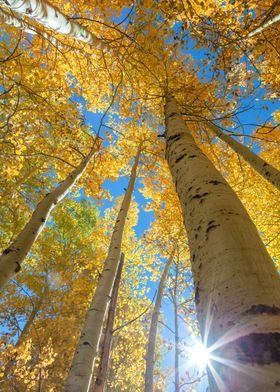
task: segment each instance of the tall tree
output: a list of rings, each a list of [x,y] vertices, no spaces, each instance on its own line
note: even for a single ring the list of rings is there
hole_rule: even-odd
[[[169,269],[173,261],[176,248],[174,248],[172,252],[167,261],[161,276],[158,288],[156,300],[153,310],[152,315],[149,332],[148,346],[147,348],[146,361],[145,384],[145,392],[154,392],[154,384],[153,380],[154,374],[154,365],[155,351],[157,331],[159,317],[160,313],[160,309],[164,291],[164,286]]]
[[[142,142],[138,148],[132,168],[129,183],[118,214],[112,235],[107,257],[104,263],[104,267],[101,275],[89,309],[86,318],[69,373],[65,387],[65,391],[70,392],[88,392],[90,387],[92,378],[95,361],[98,352],[104,319],[106,315],[108,306],[121,252],[122,240],[126,220],[137,175],[137,170],[142,147]]]
[[[110,356],[111,345],[112,341],[113,333],[114,322],[116,309],[118,296],[118,293],[121,277],[124,260],[124,255],[122,252],[121,256],[116,276],[112,292],[107,321],[104,333],[104,337],[101,349],[100,362],[98,368],[97,374],[93,388],[93,392],[104,392],[106,387],[106,383],[109,364]]]
[[[231,136],[226,134],[217,126],[211,123],[207,123],[207,125],[212,131],[215,135],[225,142],[238,154],[242,157],[261,175],[268,181],[275,186],[280,190],[280,174],[279,170],[278,170],[252,151],[250,149],[231,137]]]
[[[75,183],[82,175],[94,155],[98,149],[96,145],[97,139],[88,155],[84,158],[78,167],[74,169],[60,185],[51,192],[47,194],[44,198],[36,207],[29,221],[10,246],[4,250],[2,255],[0,257],[0,288],[2,288],[9,278],[14,274],[20,271],[22,262],[31,248],[33,244],[44,227],[51,211],[67,194]]]
[[[280,331],[279,327],[280,311],[280,287],[278,274],[255,228],[246,211],[234,192],[213,165],[199,149],[182,118],[176,100],[169,92],[166,97],[165,117],[166,121],[166,155],[180,200],[190,245],[193,275],[195,284],[195,297],[199,324],[202,337],[212,352],[213,360],[209,365],[210,390],[214,391],[231,389],[243,391],[248,390],[260,391],[264,388],[273,389],[278,382],[280,366],[277,355],[280,345]],[[262,380],[258,376],[258,372],[262,372]]]
[[[64,15],[58,8],[53,6],[46,0],[38,0],[34,1],[26,0],[1,0],[1,3],[7,6],[17,13],[21,13],[35,20],[46,27],[61,34],[67,35],[88,44],[104,50],[111,51],[111,47],[104,42],[94,34],[74,20]]]

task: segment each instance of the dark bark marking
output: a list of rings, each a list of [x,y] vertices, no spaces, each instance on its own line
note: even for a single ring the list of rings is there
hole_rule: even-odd
[[[20,271],[21,270],[21,266],[17,261],[16,263],[16,267],[14,271],[16,273]]]
[[[265,172],[265,175],[270,176],[270,174],[267,170],[267,172]]]
[[[198,306],[200,302],[200,295],[199,291],[200,291],[198,286],[197,285],[195,292],[195,300],[196,306]]]
[[[90,345],[90,343],[86,341],[87,342],[83,342],[83,345]]]
[[[102,382],[98,377],[95,382],[96,385],[102,385]]]
[[[263,304],[260,304],[256,305],[251,306],[251,308],[246,311],[245,314],[253,314],[251,315],[261,314],[280,315],[280,308],[275,306],[270,306]]]
[[[239,358],[238,358],[241,362],[245,362],[256,363],[260,365],[266,365],[272,363],[280,363],[280,333],[252,333],[252,334],[242,337],[238,339],[232,343],[238,350]]]
[[[167,140],[167,142],[169,142],[173,140],[173,141],[177,141],[181,138],[181,134],[177,134],[170,136]]]
[[[191,200],[195,199],[199,199],[203,197],[208,195],[208,193],[204,193],[200,195],[199,194],[195,195],[191,198]]]
[[[190,155],[189,158],[194,158],[198,156],[195,155]]]
[[[210,182],[209,180],[209,184],[211,184],[216,185],[221,184],[225,185],[223,182],[215,180],[211,180]]]
[[[12,249],[8,248],[3,251],[3,255],[6,255],[10,253],[11,251],[12,253]]]
[[[45,218],[41,218],[41,222],[44,223],[46,221]]]
[[[176,112],[172,112],[168,117],[169,118],[176,116],[178,114]]]
[[[210,225],[209,225],[206,231],[206,234],[208,234],[211,229],[215,228],[220,226],[220,224],[212,224]]]
[[[176,164],[180,161],[185,157],[188,155],[184,154],[183,155],[176,159],[175,162]]]

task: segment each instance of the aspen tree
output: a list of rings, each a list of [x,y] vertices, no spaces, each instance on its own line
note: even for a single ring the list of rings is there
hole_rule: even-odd
[[[0,257],[0,289],[4,286],[8,279],[21,270],[21,265],[41,231],[42,231],[48,218],[50,213],[53,209],[69,192],[78,179],[80,178],[98,149],[95,145],[86,157],[82,161],[78,167],[73,170],[59,186],[45,196],[43,200],[37,205],[29,221],[9,247],[5,249]]]
[[[166,132],[166,156],[179,197],[190,244],[192,268],[195,287],[195,298],[200,329],[203,340],[211,351],[212,358],[209,364],[210,391],[248,391],[261,392],[265,390],[271,392],[279,388],[280,360],[279,354],[280,346],[280,291],[279,276],[253,224],[241,202],[225,180],[208,159],[199,149],[181,116],[176,99],[167,92],[165,110]]]
[[[269,164],[259,156],[253,152],[248,148],[230,136],[226,134],[217,126],[211,123],[207,123],[207,125],[215,134],[218,137],[225,142],[253,168],[268,181],[275,186],[280,190],[280,172],[276,168]]]
[[[278,14],[276,15],[270,19],[266,21],[257,28],[249,33],[247,37],[248,38],[250,38],[254,36],[259,33],[263,32],[267,27],[269,27],[275,23],[279,22],[280,20],[280,14]]]
[[[117,272],[112,293],[112,295],[108,312],[108,317],[106,327],[104,334],[104,338],[101,350],[100,362],[99,364],[98,371],[93,389],[93,392],[104,392],[106,387],[106,383],[109,364],[111,347],[112,340],[113,334],[114,322],[116,309],[118,296],[118,291],[121,278],[122,271],[124,260],[124,254],[122,253]]]
[[[164,286],[168,272],[172,263],[174,258],[175,248],[174,248],[166,264],[159,283],[157,295],[155,304],[152,315],[149,333],[149,337],[147,350],[146,361],[145,384],[145,392],[154,392],[153,379],[154,363],[155,351],[157,328],[160,311],[161,304],[164,290]]]
[[[120,257],[123,234],[126,220],[131,200],[137,175],[137,169],[142,147],[142,142],[138,148],[133,166],[131,172],[129,183],[120,208],[116,221],[112,235],[108,252],[107,257],[104,263],[104,268],[100,278],[89,309],[87,313],[86,318],[67,379],[65,387],[65,392],[88,392],[91,384],[95,361],[99,347],[104,319],[106,315],[109,302],[118,266],[118,262]]]
[[[84,27],[72,19],[69,18],[65,15],[56,7],[55,7],[45,0],[0,0],[0,3],[5,5],[17,13],[23,14],[35,20],[46,27],[58,33],[71,37],[95,47],[107,51],[111,51],[111,47],[104,42],[94,34]]]

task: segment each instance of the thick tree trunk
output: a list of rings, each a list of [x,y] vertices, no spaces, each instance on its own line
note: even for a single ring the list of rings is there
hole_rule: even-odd
[[[167,262],[161,277],[158,288],[157,296],[155,304],[152,315],[150,328],[149,332],[149,336],[146,360],[145,385],[145,392],[154,392],[153,379],[154,365],[155,351],[157,328],[160,311],[161,304],[164,290],[164,286],[169,269],[173,261],[175,249],[174,249]]]
[[[110,357],[111,345],[113,333],[114,322],[117,303],[119,286],[121,278],[122,271],[124,260],[124,254],[122,253],[120,261],[113,288],[112,295],[108,312],[108,316],[106,328],[104,334],[104,338],[101,351],[100,362],[97,375],[93,389],[93,392],[104,392],[105,390]]]
[[[66,35],[93,46],[109,52],[112,50],[109,45],[104,42],[84,27],[76,22],[72,19],[70,19],[58,9],[45,0],[0,0],[0,4],[3,4],[18,13],[23,14],[37,21],[37,22],[54,31],[61,34]]]
[[[242,156],[243,159],[262,176],[273,185],[277,187],[280,191],[280,172],[275,168],[260,157],[254,153],[248,148],[239,142],[228,135],[224,134],[219,127],[215,126],[215,125],[208,122],[207,125],[215,134],[217,136],[222,140],[228,144],[238,155]]]
[[[117,217],[107,257],[104,264],[104,268],[99,280],[92,302],[88,311],[79,342],[71,366],[65,388],[65,392],[88,392],[90,387],[96,357],[98,353],[99,344],[102,332],[102,329],[115,278],[121,251],[122,240],[126,220],[131,200],[135,182],[137,169],[141,151],[141,145],[140,145],[133,165],[128,186]]]
[[[237,196],[206,156],[200,151],[181,116],[176,101],[171,94],[167,94],[165,108],[167,145],[166,155],[180,200],[188,236],[191,253],[192,268],[195,286],[195,299],[202,338],[213,351],[213,359],[210,364],[211,382],[210,391],[269,392],[279,390],[280,380],[280,294],[279,276],[261,240],[255,227]]]
[[[80,178],[96,151],[94,147],[77,168],[73,170],[61,184],[51,192],[47,194],[44,198],[36,207],[29,221],[10,246],[4,250],[2,255],[0,257],[0,290],[10,277],[11,277],[21,269],[21,265],[29,251],[30,251],[33,244],[44,227],[51,211],[68,193],[77,180]]]

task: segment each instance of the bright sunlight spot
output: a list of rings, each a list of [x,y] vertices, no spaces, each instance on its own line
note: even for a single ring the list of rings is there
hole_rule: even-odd
[[[188,349],[188,351],[189,359],[193,366],[198,367],[201,372],[203,370],[208,366],[211,355],[210,354],[210,350],[200,342],[196,342],[192,347]]]

